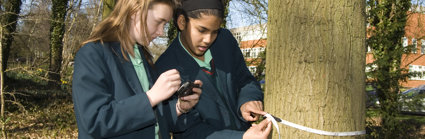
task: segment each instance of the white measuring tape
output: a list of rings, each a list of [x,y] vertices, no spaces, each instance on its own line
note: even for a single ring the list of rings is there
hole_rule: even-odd
[[[321,135],[334,136],[354,136],[366,134],[366,132],[365,130],[361,131],[343,132],[332,132],[315,129],[314,129],[300,125],[275,117],[267,113],[268,114],[264,115],[266,117],[271,119],[273,124],[276,128],[279,135],[279,139],[280,139],[280,132],[278,124],[277,124],[278,122],[291,127],[301,130]]]

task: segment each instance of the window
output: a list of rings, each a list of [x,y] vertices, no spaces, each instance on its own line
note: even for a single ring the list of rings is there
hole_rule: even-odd
[[[407,47],[408,45],[408,41],[407,37],[403,37],[402,39],[402,43],[403,47]]]
[[[417,49],[416,50],[417,46],[417,41],[414,37],[412,40],[413,49],[412,47],[412,53],[416,53]]]
[[[247,58],[249,57],[248,49],[242,49],[242,53],[246,59]]]
[[[256,72],[256,67],[254,66],[250,66],[248,67],[250,72],[253,74]]]
[[[253,58],[257,58],[258,56],[258,48],[253,48],[252,52],[252,56]]]
[[[250,56],[254,58],[256,58],[256,48],[252,48],[250,51]]]
[[[242,37],[240,32],[236,32],[238,33],[235,33],[235,37],[238,42],[242,41]]]
[[[412,76],[408,79],[413,80],[425,80],[424,71],[425,73],[425,66],[417,65],[409,65],[409,73],[416,73],[416,76]]]
[[[247,57],[245,58],[250,58],[251,56],[251,51],[253,51],[249,48],[244,50],[246,50],[245,56]]]
[[[425,40],[422,39],[421,42],[421,54],[425,54]]]

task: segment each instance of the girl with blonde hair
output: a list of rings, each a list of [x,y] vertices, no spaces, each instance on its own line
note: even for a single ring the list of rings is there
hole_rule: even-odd
[[[177,90],[181,83],[179,72],[175,69],[171,69],[157,76],[152,68],[152,58],[147,47],[152,40],[159,36],[163,35],[163,29],[165,24],[171,19],[175,3],[171,0],[118,0],[114,9],[108,17],[98,24],[88,39],[82,45],[75,57],[75,63],[72,87],[72,93],[79,134],[79,138],[161,138],[163,139],[170,138],[170,129],[178,124],[174,121],[184,113],[189,111],[198,101],[201,93],[201,89],[197,88],[191,89],[195,94],[180,98],[181,101],[169,102],[165,105],[161,102],[172,96]],[[202,82],[196,79],[195,83],[202,87]]]

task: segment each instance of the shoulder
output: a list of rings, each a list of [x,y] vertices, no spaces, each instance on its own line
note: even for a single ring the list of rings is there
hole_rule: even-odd
[[[219,30],[219,34],[221,34],[218,36],[222,35],[220,36],[224,36],[231,37],[229,36],[233,37],[233,35],[230,30],[224,28],[220,28]]]
[[[211,47],[212,51],[220,51],[220,53],[226,52],[229,53],[232,55],[234,55],[230,53],[233,53],[234,51],[239,49],[239,46],[237,41],[234,37],[232,33],[227,29],[221,28],[219,31],[219,33],[214,43],[213,42],[213,47]],[[223,50],[228,50],[226,51],[221,51]]]
[[[106,42],[102,43],[98,41],[94,42],[90,42],[83,45],[78,51],[76,55],[76,56],[83,55],[93,56],[94,55],[104,55],[106,50],[107,53],[108,52],[110,51],[112,47],[117,46],[118,48],[120,44],[117,42]]]
[[[175,57],[177,49],[179,45],[179,43],[176,37],[167,49],[160,55],[158,59],[155,63],[155,65],[158,65],[171,60],[176,58],[172,58]]]
[[[233,35],[230,31],[230,30],[222,28],[219,31],[219,33],[216,40],[216,43],[218,43],[222,46],[226,46],[228,48],[229,45],[238,47],[238,43],[236,39],[235,39]]]
[[[217,38],[220,39],[228,41],[231,41],[233,43],[237,43],[236,39],[235,38],[231,32],[230,30],[223,28],[222,27],[219,31],[219,34]]]
[[[102,47],[103,47],[101,43],[99,42],[89,42],[85,44],[77,51],[76,58],[84,56],[97,55],[101,54],[98,52],[102,51]]]

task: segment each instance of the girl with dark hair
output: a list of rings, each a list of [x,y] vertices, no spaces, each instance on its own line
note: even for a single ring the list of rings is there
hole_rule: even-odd
[[[253,138],[257,139],[266,138],[271,130],[271,124],[269,120],[264,120],[258,125],[251,126],[250,122],[256,121],[261,116],[266,114],[263,110],[263,93],[257,81],[251,74],[246,66],[245,62],[236,40],[232,35],[229,30],[220,28],[223,18],[223,7],[220,0],[184,0],[174,16],[174,22],[179,31],[177,36],[167,50],[163,53],[155,64],[160,73],[175,68],[180,69],[181,78],[188,80],[200,79],[203,83],[203,92],[198,103],[193,110],[184,114],[192,123],[188,124],[183,128],[173,128],[175,138],[193,139],[204,138]]]

